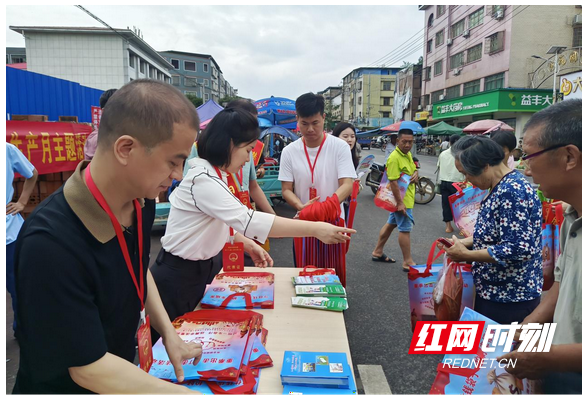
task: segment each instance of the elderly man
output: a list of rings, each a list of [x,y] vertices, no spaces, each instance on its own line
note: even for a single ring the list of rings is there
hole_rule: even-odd
[[[517,360],[516,367],[506,369],[519,378],[544,379],[544,393],[561,394],[566,393],[581,394],[582,348],[582,237],[581,233],[582,199],[582,104],[581,100],[568,100],[549,107],[533,115],[526,125],[523,143],[525,174],[533,177],[534,182],[538,184],[546,197],[559,199],[571,205],[566,210],[560,238],[561,253],[555,268],[555,284],[544,296],[540,304],[522,323],[557,323],[551,349],[548,353],[536,352],[511,352],[501,358]]]

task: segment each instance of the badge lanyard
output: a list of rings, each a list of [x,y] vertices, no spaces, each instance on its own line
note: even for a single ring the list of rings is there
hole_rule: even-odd
[[[253,208],[250,201],[249,191],[243,191],[243,168],[241,168],[237,174],[231,174],[230,176],[234,184],[236,191],[235,195],[239,198],[240,201],[250,209]],[[237,189],[237,182],[239,183],[239,187]],[[230,185],[230,181],[226,182]]]
[[[123,234],[121,226],[111,209],[93,180],[90,169],[89,163],[85,171],[86,184],[95,199],[98,203],[108,215],[110,219],[114,229],[130,275],[135,286],[141,304],[140,319],[140,327],[137,334],[139,347],[141,348],[139,352],[141,368],[148,372],[152,362],[151,343],[149,317],[145,315],[144,293],[145,293],[143,270],[143,246],[142,213],[141,206],[136,198],[133,202],[137,218],[140,276],[138,285],[137,280],[130,257],[127,244]]]
[[[313,199],[313,198],[317,197],[317,191],[314,185],[314,170],[321,151],[324,144],[326,140],[326,134],[324,136],[315,158],[314,163],[311,164],[309,155],[305,141],[303,140],[304,149],[307,161],[310,169],[311,175],[311,186],[309,190],[309,200]]]
[[[232,227],[230,227],[230,241],[224,245],[222,253],[223,253],[223,271],[244,271],[244,245],[242,242],[234,243],[234,231]],[[215,166],[214,168],[219,178],[222,180],[222,175],[220,169]],[[240,196],[242,192],[237,188],[237,195]],[[242,174],[241,176],[241,185],[242,183]]]

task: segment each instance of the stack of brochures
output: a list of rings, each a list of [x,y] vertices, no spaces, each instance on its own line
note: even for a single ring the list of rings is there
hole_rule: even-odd
[[[296,297],[292,297],[292,306],[297,307],[302,307],[319,309],[331,311],[345,311],[348,307],[345,288],[342,286],[338,275],[327,275],[301,276],[296,276],[292,278],[295,288]]]
[[[351,368],[347,361],[347,356],[345,353],[313,352],[307,352],[285,351],[283,365],[280,376],[284,389],[283,394],[356,394],[357,392]]]
[[[183,363],[185,382],[177,383],[174,368],[169,359],[161,337],[153,347],[153,363],[149,372],[153,376],[174,382],[205,394],[255,394],[259,382],[260,368],[270,367],[274,364],[265,347],[268,331],[263,326],[263,315],[250,311],[222,310],[198,310],[183,315],[175,319],[172,323],[181,339],[187,342],[202,343],[202,358],[195,367],[190,359]]]

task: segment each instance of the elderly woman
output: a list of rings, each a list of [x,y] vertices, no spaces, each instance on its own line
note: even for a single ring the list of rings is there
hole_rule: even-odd
[[[501,324],[520,322],[539,305],[543,282],[541,251],[541,204],[535,192],[523,176],[507,167],[503,162],[504,152],[500,145],[486,137],[478,136],[462,137],[450,148],[455,157],[456,168],[475,186],[489,192],[481,204],[473,236],[461,240],[454,236],[452,240],[453,245],[446,249],[448,256],[455,261],[472,262],[472,270],[476,291],[475,310]]]

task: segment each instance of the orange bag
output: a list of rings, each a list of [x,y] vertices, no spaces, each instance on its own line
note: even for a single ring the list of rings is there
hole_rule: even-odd
[[[460,313],[463,290],[464,283],[460,264],[447,259],[448,264],[445,278],[443,284],[443,294],[441,303],[434,302],[434,311],[438,321],[458,321],[460,317]],[[459,270],[459,276],[456,275]]]

